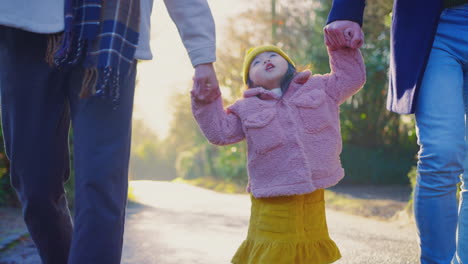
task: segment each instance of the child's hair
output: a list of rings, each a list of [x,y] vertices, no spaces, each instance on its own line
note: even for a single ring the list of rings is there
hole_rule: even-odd
[[[290,84],[297,72],[295,66],[289,62],[288,63],[288,68],[285,74],[281,80],[280,85],[280,86],[283,96],[286,92]],[[247,73],[247,87],[248,89],[253,88],[254,84],[255,85],[251,80],[249,75]]]

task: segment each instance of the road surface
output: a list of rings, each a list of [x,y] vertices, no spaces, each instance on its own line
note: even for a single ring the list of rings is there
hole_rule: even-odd
[[[123,258],[122,264],[220,264],[229,263],[232,256],[246,235],[250,210],[250,201],[247,195],[224,194],[180,183],[138,181],[130,183],[138,200],[138,204],[131,204],[127,212],[127,218]],[[327,209],[327,218],[330,234],[340,248],[343,257],[335,264],[388,264],[418,263],[418,247],[416,241],[416,231],[413,224],[394,222],[385,222],[351,215]]]

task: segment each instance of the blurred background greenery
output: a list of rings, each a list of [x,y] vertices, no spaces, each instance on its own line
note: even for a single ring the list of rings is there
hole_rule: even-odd
[[[362,49],[367,69],[367,82],[363,90],[348,100],[341,108],[341,124],[344,147],[341,158],[346,174],[343,184],[411,184],[408,175],[415,177],[414,169],[409,173],[416,162],[415,157],[417,150],[414,122],[411,116],[400,116],[386,110],[387,76],[389,58],[390,28],[392,1],[384,0],[367,1],[364,28],[366,42]],[[323,30],[332,1],[328,0],[279,0],[263,1],[253,0],[241,15],[233,17],[223,30],[227,40],[218,46],[218,59],[215,65],[226,105],[233,103],[241,94],[242,83],[241,70],[245,50],[249,47],[267,43],[273,43],[283,48],[298,65],[311,69],[313,73],[326,73],[330,71],[326,49],[323,40]],[[188,83],[186,93],[175,93],[171,99],[173,117],[168,137],[161,139],[139,119],[134,121],[130,172],[129,179],[162,180],[193,180],[208,179],[237,186],[243,186],[247,183],[246,162],[246,147],[244,142],[229,146],[219,147],[209,144],[200,132],[190,110],[190,99],[188,91],[192,84]],[[17,205],[16,196],[9,185],[8,164],[2,144],[0,151],[0,205]],[[73,177],[67,184],[67,192],[72,203],[73,189]]]

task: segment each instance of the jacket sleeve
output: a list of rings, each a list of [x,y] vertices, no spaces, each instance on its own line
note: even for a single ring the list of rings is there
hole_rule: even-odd
[[[190,58],[193,67],[205,63],[210,63],[216,61],[216,46],[215,25],[207,0],[164,0],[166,7],[171,18],[174,22],[178,30],[180,36]]]
[[[352,49],[347,48],[334,51],[329,51],[330,57],[330,61],[331,73],[324,75],[323,76],[327,94],[335,100],[338,104],[342,104],[347,99],[359,91],[365,83],[366,79],[366,74],[365,67],[361,53],[359,49]]]
[[[359,23],[362,27],[363,21],[363,14],[365,6],[365,0],[333,0],[332,8],[331,9],[327,20],[327,24],[337,20],[348,20],[353,21]]]
[[[199,103],[192,95],[192,112],[202,132],[209,142],[216,145],[227,145],[236,143],[244,139],[245,137],[242,127],[241,119],[234,113],[229,110],[224,110],[223,107],[221,96],[220,96],[214,101],[210,103]]]

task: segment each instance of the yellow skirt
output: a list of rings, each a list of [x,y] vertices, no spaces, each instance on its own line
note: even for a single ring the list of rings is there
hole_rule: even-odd
[[[331,263],[342,257],[334,241],[330,239],[326,222],[324,199],[324,190],[320,189],[311,193],[303,195],[266,198],[257,199],[251,196],[252,205],[249,228],[247,238],[241,245],[232,259],[232,263],[237,264],[326,264]]]

